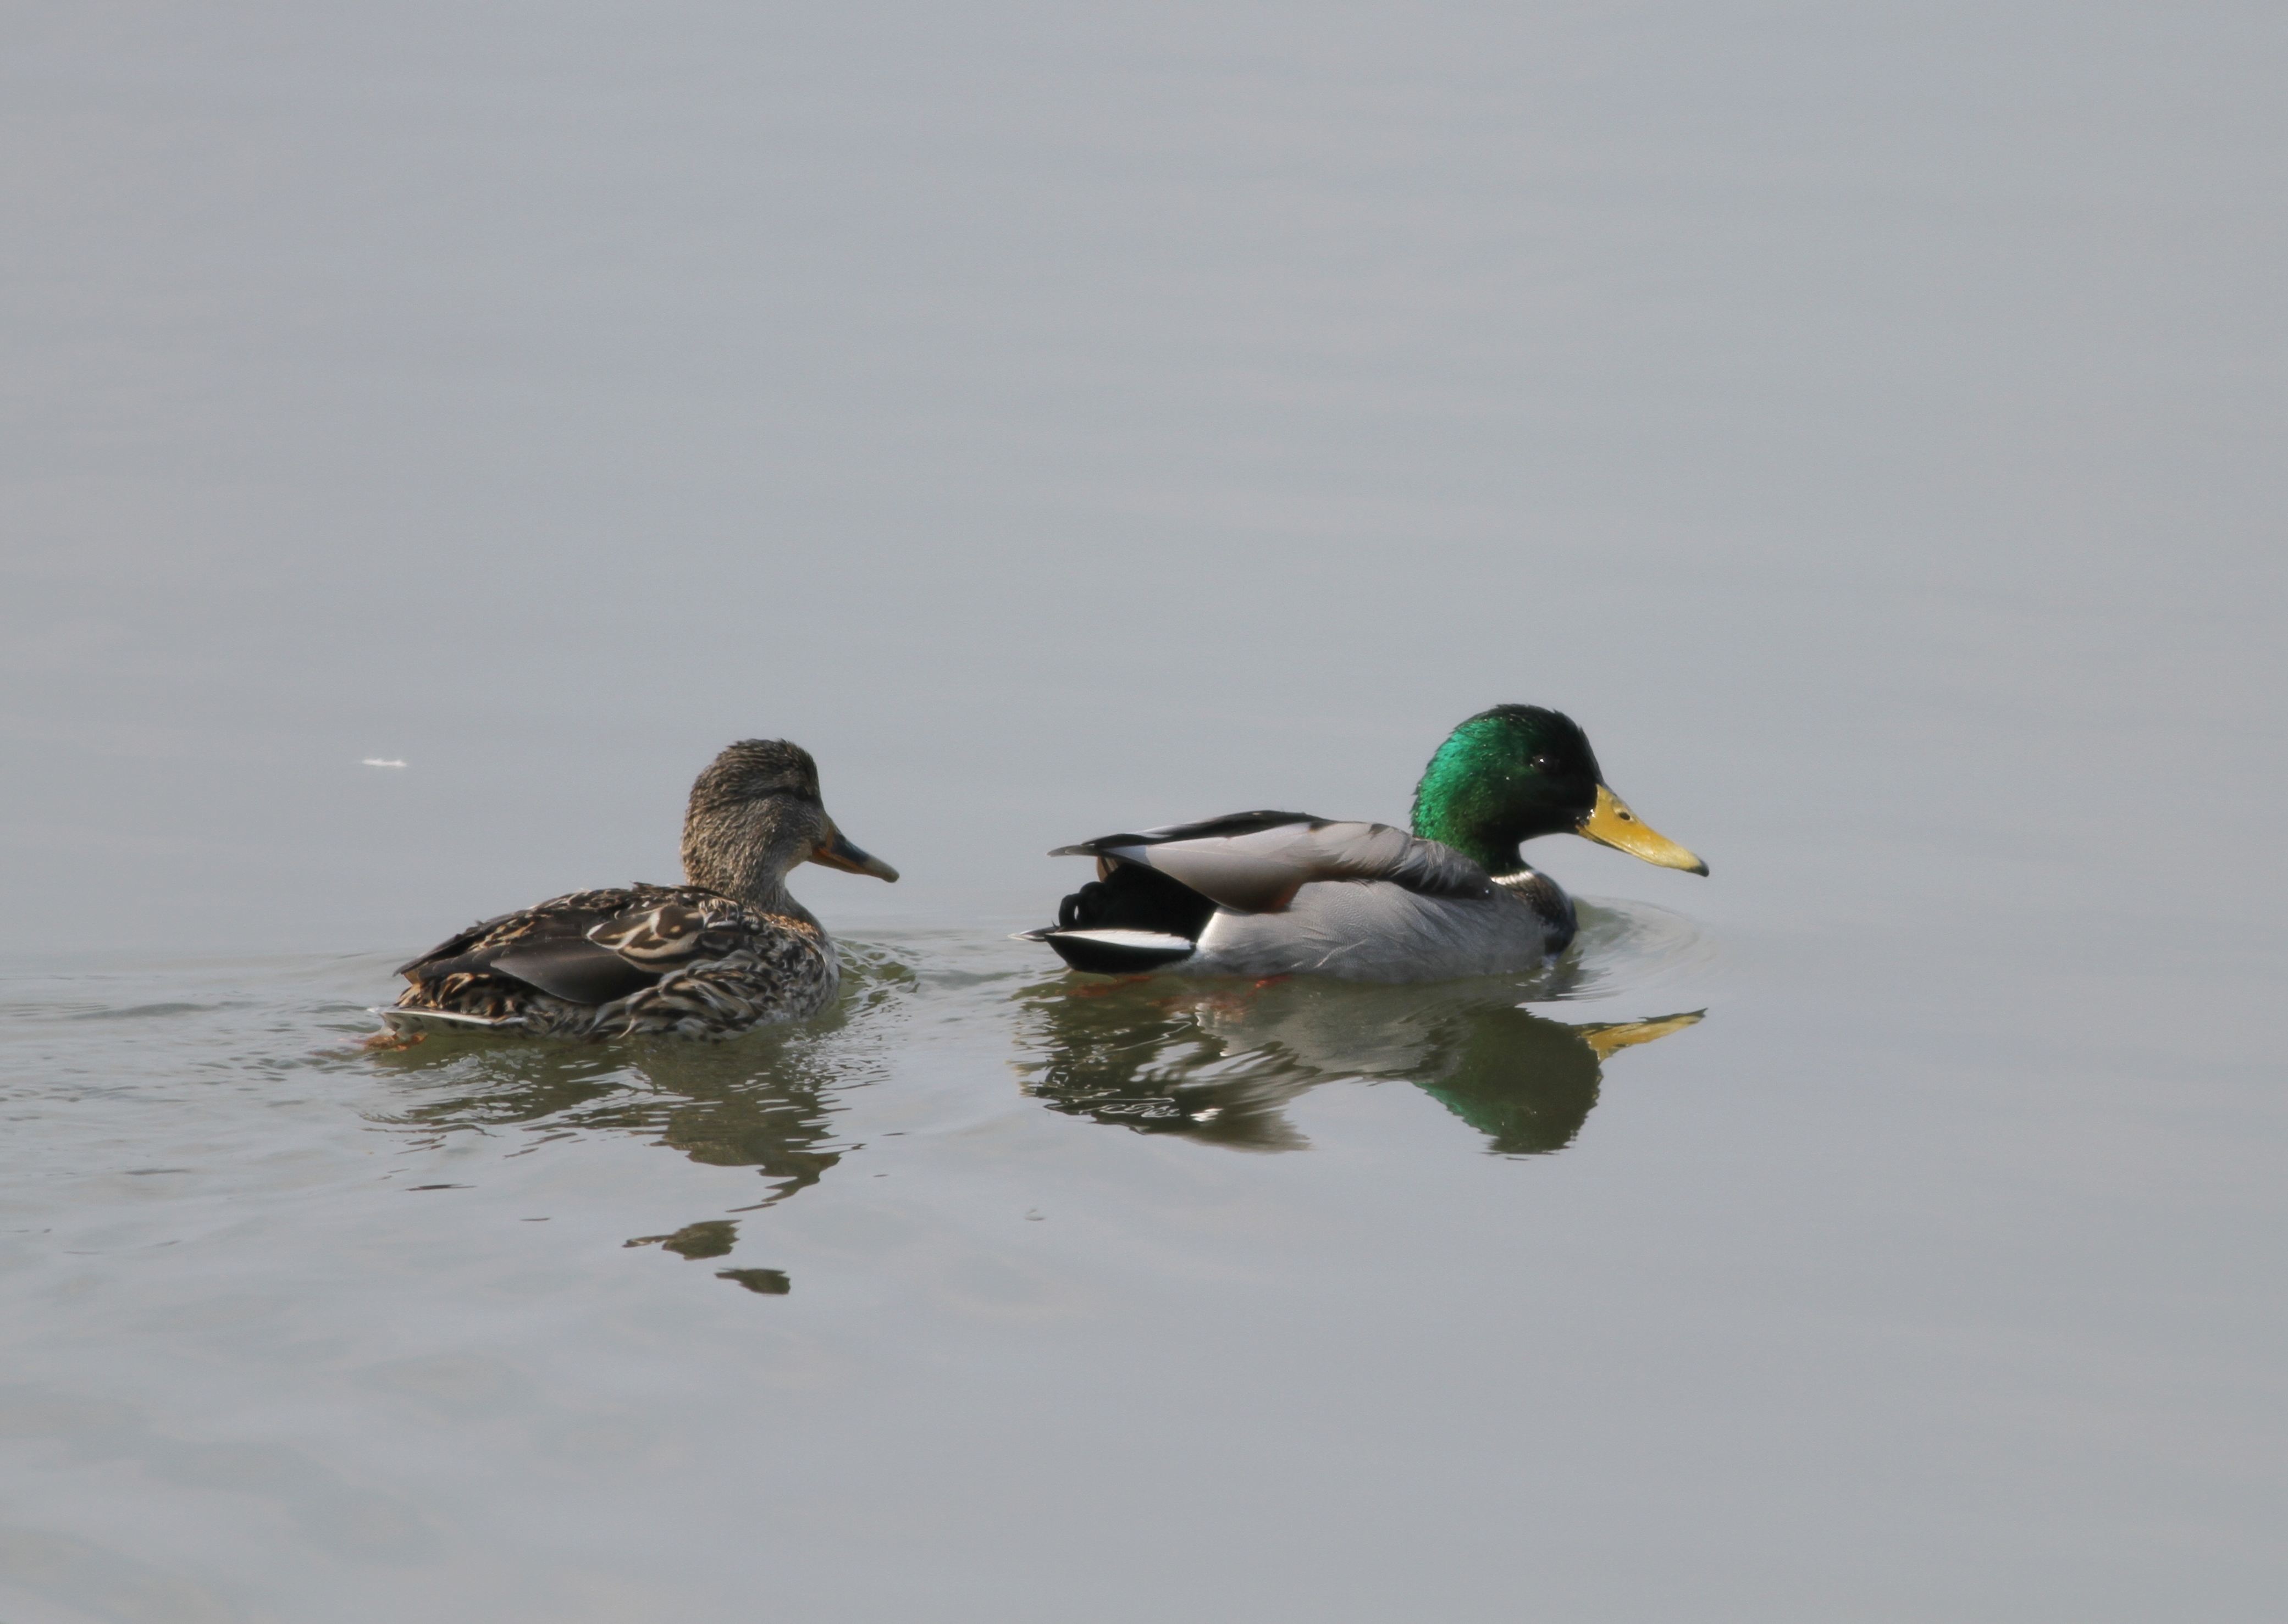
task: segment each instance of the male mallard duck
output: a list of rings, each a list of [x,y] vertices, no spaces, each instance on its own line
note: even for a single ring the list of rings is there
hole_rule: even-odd
[[[1431,759],[1416,789],[1411,836],[1388,826],[1267,810],[1104,837],[1051,852],[1096,858],[1099,878],[1061,901],[1058,924],[1024,934],[1052,946],[1072,968],[1114,974],[1151,970],[1254,976],[1307,973],[1372,981],[1428,980],[1529,969],[1566,947],[1577,931],[1573,904],[1556,883],[1523,861],[1519,844],[1539,835],[1571,832],[1661,866],[1706,875],[1703,860],[1647,827],[1605,784],[1585,733],[1567,716],[1537,706],[1501,705],[1473,717],[1456,728]]]
[[[822,925],[784,889],[787,872],[805,860],[895,882],[897,871],[846,841],[822,806],[816,767],[807,752],[787,741],[751,740],[730,745],[698,776],[690,795],[681,847],[686,884],[579,891],[475,924],[399,969],[411,985],[381,1017],[395,1031],[485,1028],[550,1037],[659,1034],[711,1038],[730,1036],[759,1024],[810,1017],[838,991],[838,955]]]

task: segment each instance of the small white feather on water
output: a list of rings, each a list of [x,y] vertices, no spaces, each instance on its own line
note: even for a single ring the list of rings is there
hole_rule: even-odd
[[[404,768],[407,764],[405,761],[377,758],[364,758],[361,764],[370,767],[396,768]]]

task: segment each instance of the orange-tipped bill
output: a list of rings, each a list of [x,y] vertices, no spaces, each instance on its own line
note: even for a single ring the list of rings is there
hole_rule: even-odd
[[[895,868],[853,844],[830,824],[830,836],[810,852],[810,860],[827,867],[849,872],[868,875],[894,883],[900,876]]]
[[[1576,828],[1582,836],[1627,853],[1652,864],[1707,875],[1707,864],[1689,851],[1664,837],[1640,820],[1628,806],[1602,784],[1599,785],[1593,809]]]

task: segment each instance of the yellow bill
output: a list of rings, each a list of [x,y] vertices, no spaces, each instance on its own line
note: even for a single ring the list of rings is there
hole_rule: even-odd
[[[1596,1024],[1575,1028],[1581,1039],[1593,1050],[1601,1063],[1621,1049],[1651,1042],[1698,1023],[1704,1016],[1696,1011],[1651,1020],[1626,1023]]]
[[[1688,850],[1666,838],[1641,821],[1609,788],[1600,783],[1592,812],[1577,827],[1577,832],[1585,837],[1627,853],[1652,864],[1707,875],[1707,864]]]

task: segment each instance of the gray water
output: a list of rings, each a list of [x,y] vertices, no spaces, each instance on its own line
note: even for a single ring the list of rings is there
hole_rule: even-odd
[[[179,1620],[1784,1620],[2274,1619],[2288,1603],[2282,971],[2284,17],[2276,6],[1864,5],[542,7],[16,6],[0,12],[6,772],[0,779],[0,1616],[12,1624]],[[1502,700],[1567,709],[1635,809],[1712,864],[1705,881],[1560,838],[1530,854],[1593,902],[1584,947],[1553,975],[1403,989],[1089,980],[1012,940],[1081,875],[1046,849],[1114,829],[1264,804],[1394,820],[1447,727]],[[808,745],[842,828],[907,878],[797,874],[852,963],[833,1016],[726,1046],[360,1045],[398,962],[469,920],[577,886],[672,877],[683,793],[723,742],[760,733]]]

